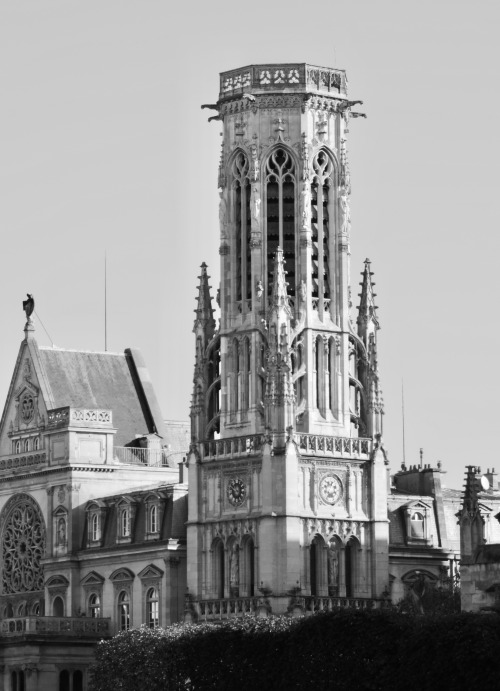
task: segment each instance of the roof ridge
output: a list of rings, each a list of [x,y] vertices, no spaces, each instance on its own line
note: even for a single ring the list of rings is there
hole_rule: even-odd
[[[55,346],[39,346],[39,350],[47,351],[62,352],[67,352],[88,354],[105,355],[110,355],[117,356],[126,357],[125,352],[98,351],[87,350],[75,349],[63,348]]]

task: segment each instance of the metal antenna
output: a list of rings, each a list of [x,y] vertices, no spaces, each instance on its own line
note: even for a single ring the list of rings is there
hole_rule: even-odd
[[[405,421],[404,400],[404,381],[402,378],[402,428],[403,450],[403,464],[406,465],[405,458]]]
[[[105,348],[105,352],[107,352],[107,258],[105,250],[104,265],[104,314]]]

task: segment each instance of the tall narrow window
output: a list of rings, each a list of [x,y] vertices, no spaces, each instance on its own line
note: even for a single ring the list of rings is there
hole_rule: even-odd
[[[157,628],[159,625],[159,601],[158,590],[155,588],[150,588],[147,592],[146,600],[147,622],[147,626],[150,628]]]
[[[98,541],[100,538],[100,521],[98,513],[93,513],[91,519],[91,531],[92,541]]]
[[[295,218],[296,214],[295,203],[295,168],[294,161],[290,153],[285,148],[278,148],[273,151],[266,164],[266,239],[267,247],[266,251],[267,265],[267,294],[271,294],[273,281],[274,259],[278,246],[283,249],[288,286],[288,294],[293,297],[295,293],[296,282],[295,277]]]
[[[208,355],[208,385],[207,394],[208,398],[207,409],[207,427],[205,439],[213,439],[215,434],[220,432],[220,396],[221,392],[220,365],[220,339],[219,337],[211,344]]]
[[[101,610],[100,597],[97,593],[90,594],[88,610],[89,608],[89,614],[91,618],[99,618],[101,615]]]
[[[235,416],[240,407],[240,393],[241,389],[240,382],[240,360],[241,362],[239,341],[235,338],[233,341],[233,365],[234,363],[233,372],[233,400],[232,411]]]
[[[152,505],[150,511],[150,533],[154,533],[158,532],[158,509],[156,505]]]
[[[317,308],[322,318],[324,310],[328,311],[329,302],[324,302],[331,300],[330,265],[330,239],[329,216],[331,215],[332,203],[333,166],[332,161],[325,151],[320,150],[313,160],[314,175],[311,187],[311,203],[312,221],[311,226],[313,247],[312,252],[312,264],[311,268],[313,289],[312,296],[319,299],[315,302],[313,300],[313,306]]]
[[[28,452],[29,450],[29,439],[26,439],[24,442],[24,452]]]
[[[130,599],[128,593],[125,591],[121,591],[118,598],[118,619],[120,630],[128,630],[130,627]]]
[[[33,449],[35,450],[39,450],[39,447],[40,441],[39,437],[35,437],[34,440],[33,445]]]
[[[239,152],[234,159],[232,167],[232,186],[234,197],[235,238],[236,256],[236,299],[240,304],[240,309],[243,313],[247,311],[247,300],[251,298],[251,254],[250,250],[251,230],[251,220],[250,205],[251,189],[249,177],[249,160],[243,152]]]
[[[121,511],[121,531],[122,537],[130,537],[130,509],[126,508]]]

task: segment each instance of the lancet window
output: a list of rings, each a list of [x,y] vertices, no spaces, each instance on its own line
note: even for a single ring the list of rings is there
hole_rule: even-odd
[[[318,311],[322,314],[324,309],[328,310],[329,304],[323,301],[332,299],[330,273],[330,228],[329,219],[333,217],[333,166],[332,159],[324,150],[320,150],[313,159],[313,178],[311,186],[311,227],[312,249],[312,297],[317,299]]]
[[[249,337],[245,337],[240,340],[235,338],[232,343],[232,358],[233,362],[232,381],[232,405],[231,407],[232,417],[235,418],[239,410],[243,418],[248,410],[250,401],[250,384],[251,364],[250,360],[251,352]]]
[[[205,437],[207,439],[213,439],[215,434],[220,431],[221,386],[220,349],[220,339],[218,336],[211,344],[208,350],[208,367],[207,410],[207,427]]]
[[[250,250],[251,230],[251,215],[250,211],[251,189],[249,174],[249,162],[247,156],[242,152],[238,152],[233,161],[231,170],[235,229],[236,263],[236,299],[240,304],[242,312],[246,312],[246,301],[251,298],[251,254]]]
[[[295,227],[296,209],[295,190],[296,184],[294,160],[290,152],[283,148],[277,148],[271,154],[267,162],[265,170],[266,200],[266,250],[267,272],[267,294],[271,294],[273,280],[274,258],[278,246],[283,249],[288,286],[288,294],[294,297],[296,284],[295,273],[295,258],[296,254],[295,241]]]

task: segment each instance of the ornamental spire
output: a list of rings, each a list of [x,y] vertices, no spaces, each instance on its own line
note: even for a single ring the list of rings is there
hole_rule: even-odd
[[[286,273],[284,267],[283,250],[278,246],[275,256],[273,282],[271,298],[271,314],[280,312],[284,310],[289,318],[292,316],[287,291]]]
[[[375,304],[375,299],[376,295],[373,290],[374,283],[371,278],[374,274],[370,269],[371,262],[367,258],[364,263],[364,269],[362,273],[363,281],[359,284],[361,285],[360,302],[358,308],[358,316],[357,320],[358,330],[358,335],[362,338],[367,346],[369,335],[380,328],[376,312],[377,307]]]
[[[213,317],[214,310],[212,307],[212,300],[210,292],[211,287],[208,283],[209,277],[207,273],[207,266],[204,261],[201,266],[201,275],[198,277],[199,281],[197,301],[197,307],[194,311],[196,314],[195,322],[193,331],[197,331],[197,327],[201,327],[204,331],[209,340],[213,335],[215,331],[215,321]]]

